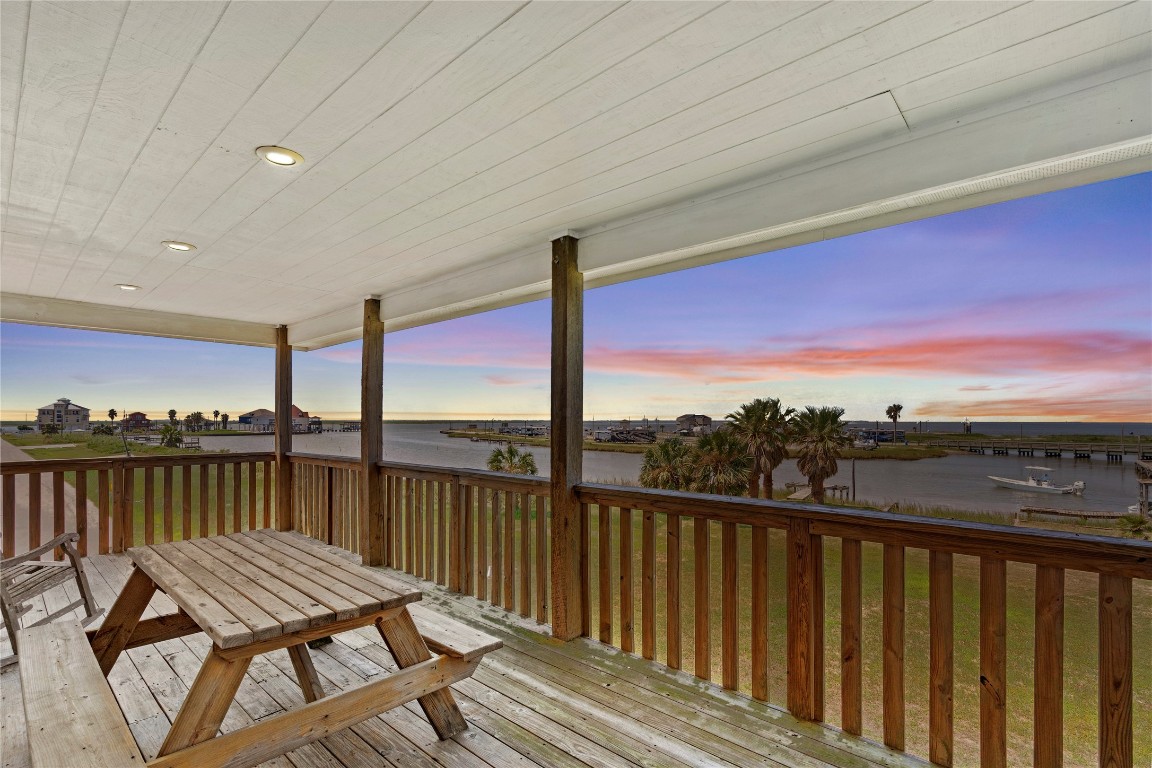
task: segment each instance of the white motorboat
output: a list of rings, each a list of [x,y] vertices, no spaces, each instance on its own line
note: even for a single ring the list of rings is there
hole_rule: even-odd
[[[1055,494],[1082,494],[1085,488],[1085,483],[1081,481],[1076,481],[1068,485],[1057,485],[1051,481],[1048,473],[1054,471],[1050,468],[1035,466],[1028,466],[1029,474],[1028,479],[1015,479],[992,476],[987,476],[1001,487],[1022,491]],[[1037,472],[1044,473],[1038,477]]]

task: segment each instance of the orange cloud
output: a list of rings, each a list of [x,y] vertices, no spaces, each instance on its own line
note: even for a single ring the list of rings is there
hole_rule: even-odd
[[[1120,397],[1089,394],[1070,394],[1065,396],[1041,396],[985,400],[939,400],[925,402],[916,408],[916,415],[926,417],[954,417],[959,415],[988,418],[1009,418],[1030,417],[1079,421],[1114,422],[1143,422],[1152,421],[1152,402],[1149,397]]]
[[[586,365],[589,369],[605,372],[655,375],[728,382],[761,380],[786,376],[830,377],[852,375],[1001,375],[1016,376],[1034,373],[1129,373],[1134,365],[1146,365],[1152,354],[1152,338],[1119,332],[1089,332],[1074,333],[922,338],[879,345],[808,345],[782,350],[774,349],[733,351],[717,348],[673,349],[627,349],[600,347],[588,350]]]

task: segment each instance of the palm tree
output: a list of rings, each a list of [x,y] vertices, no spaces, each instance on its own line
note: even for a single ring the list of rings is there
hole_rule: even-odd
[[[686,490],[692,473],[692,452],[685,442],[678,438],[671,438],[652,445],[645,452],[643,462],[639,477],[640,484],[644,487],[681,491]]]
[[[533,455],[528,451],[521,451],[510,442],[504,449],[494,448],[488,459],[487,466],[490,471],[518,474],[531,475],[539,474]]]
[[[108,414],[109,420],[114,423],[118,415],[117,409],[109,409]]]
[[[177,424],[177,409],[170,409],[167,413],[169,420],[170,424],[174,426]]]
[[[772,499],[773,472],[787,456],[787,444],[789,436],[789,418],[796,412],[791,408],[782,408],[780,400],[775,398],[763,399],[758,398],[725,417],[732,421],[731,430],[747,444],[752,464],[749,471],[748,494],[754,498],[759,497],[758,480],[763,477],[762,485],[764,498]]]
[[[228,424],[230,419],[230,415],[226,413],[220,415],[221,425],[221,429],[228,430]]]
[[[199,432],[203,427],[203,425],[206,421],[203,412],[197,411],[192,413],[187,417],[192,429]]]
[[[730,429],[721,429],[699,438],[691,458],[693,469],[689,489],[696,492],[734,496],[743,493],[747,486],[751,465],[747,447],[743,440]]]
[[[901,404],[892,404],[886,408],[886,415],[893,423],[893,435],[892,439],[894,445],[896,441],[897,423],[903,407]]]
[[[838,471],[837,459],[841,456],[841,449],[850,445],[851,439],[845,432],[841,418],[844,408],[825,406],[820,407],[808,406],[803,410],[794,415],[792,419],[793,434],[798,448],[797,469],[808,478],[814,500],[818,503],[824,503],[824,481]]]
[[[216,426],[220,417],[220,410],[213,410],[213,428],[216,428]]]

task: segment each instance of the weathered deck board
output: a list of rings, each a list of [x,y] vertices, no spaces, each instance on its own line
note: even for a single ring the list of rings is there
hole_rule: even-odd
[[[541,635],[535,622],[419,581],[426,594],[424,604],[503,640],[504,648],[488,655],[475,676],[454,686],[456,697],[471,727],[450,741],[440,742],[415,702],[264,764],[278,768],[347,768],[367,764],[468,768],[503,767],[624,768],[681,764],[861,768],[920,766],[924,763],[832,729],[794,719],[775,708],[583,638],[563,645]],[[126,651],[108,678],[142,752],[149,757],[157,751],[210,643],[203,635],[194,635]],[[287,652],[280,650],[255,659],[221,728],[223,733],[305,703]],[[325,690],[358,686],[395,670],[395,663],[372,627],[335,636],[334,642],[311,652]],[[18,667],[5,671],[0,686],[4,714],[0,738],[5,768],[27,768],[27,752],[18,702]],[[132,567],[127,557],[102,555],[89,558],[91,586],[101,607],[110,605]],[[175,610],[171,601],[158,593],[144,617]],[[388,575],[410,582],[413,578],[390,571]]]

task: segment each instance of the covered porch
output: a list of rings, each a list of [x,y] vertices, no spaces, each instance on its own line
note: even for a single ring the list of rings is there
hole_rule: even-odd
[[[404,708],[279,759],[277,765],[361,765],[367,757],[397,764],[686,765],[1062,765],[1072,746],[1102,766],[1133,766],[1150,693],[1134,683],[1148,656],[1150,591],[1152,544],[827,507],[589,484],[582,480],[584,290],[1152,169],[1152,21],[1143,3],[359,3],[3,3],[4,321],[274,347],[276,435],[272,452],[5,463],[1,470],[4,557],[74,529],[106,604],[119,590],[129,547],[269,527],[302,533],[422,582],[428,601],[506,642],[457,692],[472,728],[441,743]],[[551,466],[548,479],[392,463],[382,453],[385,333],[543,298],[551,298]],[[293,355],[361,338],[361,455],[353,460],[292,450]],[[204,649],[194,638],[131,649],[109,678],[143,752],[155,749]],[[279,656],[255,663],[223,728],[234,728],[299,703]],[[345,689],[390,668],[369,634],[348,633],[315,653],[324,684]],[[18,759],[23,724],[4,685],[4,757]],[[1065,700],[1075,700],[1091,726],[1066,732]],[[1085,633],[1095,654],[1064,645],[1068,626]],[[1009,633],[1009,607],[1030,631]]]

